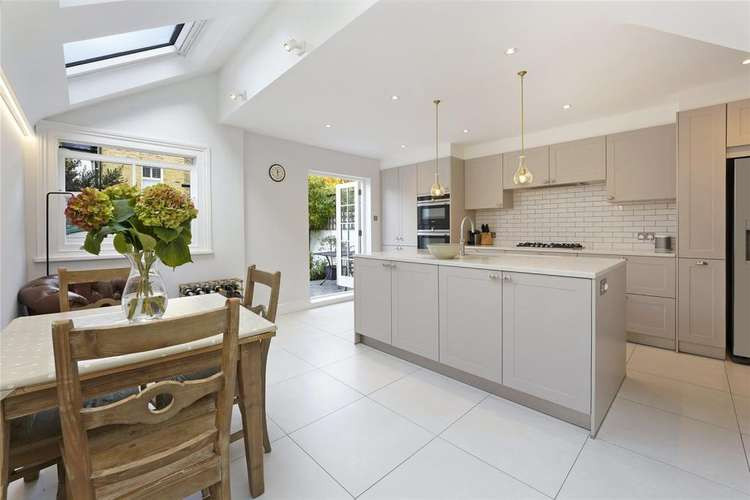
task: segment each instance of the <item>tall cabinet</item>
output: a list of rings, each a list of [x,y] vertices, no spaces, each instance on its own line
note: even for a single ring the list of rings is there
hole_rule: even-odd
[[[721,358],[725,356],[726,330],[725,326],[726,304],[725,290],[726,286],[725,256],[726,226],[726,188],[727,106],[722,104],[678,113],[678,173],[677,190],[678,212],[678,350]]]
[[[417,214],[416,207],[417,185],[417,165],[409,165],[401,167],[388,169],[381,171],[382,207],[382,235],[383,245],[390,246],[417,246]]]

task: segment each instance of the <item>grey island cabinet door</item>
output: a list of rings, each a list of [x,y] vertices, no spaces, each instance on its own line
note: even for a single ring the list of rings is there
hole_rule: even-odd
[[[355,258],[354,280],[356,293],[354,294],[355,310],[355,332],[391,345],[391,262],[379,260],[360,258]]]
[[[678,113],[678,186],[677,193],[678,215],[678,249],[679,257],[718,259],[725,259],[726,195],[726,105],[720,105]]]
[[[591,412],[591,364],[592,314],[591,281],[587,279],[505,272],[503,278],[503,385],[586,414]]]
[[[715,354],[723,358],[723,351],[726,341],[726,291],[725,287],[726,273],[725,261],[721,260],[679,258],[679,303],[678,338],[681,350],[695,352],[695,348],[684,343],[719,349]]]
[[[435,361],[438,361],[438,266],[426,264],[418,264],[399,262],[393,262],[392,275],[392,345],[399,348]]]
[[[441,266],[439,271],[440,309],[440,362],[452,367],[497,383],[502,383],[502,289],[501,272],[453,267]]]
[[[594,182],[606,180],[606,154],[605,137],[601,136],[551,145],[549,155],[549,185],[555,185],[585,182]]]

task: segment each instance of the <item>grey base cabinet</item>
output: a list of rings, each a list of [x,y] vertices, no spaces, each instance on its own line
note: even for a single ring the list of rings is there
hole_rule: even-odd
[[[356,259],[354,277],[356,293],[354,295],[355,317],[355,328],[356,332],[386,343],[391,345],[391,274],[390,261]]]
[[[392,307],[391,311],[392,319],[392,345],[435,361],[438,360],[438,285],[438,271],[437,266],[399,262],[393,263],[392,274]]]
[[[502,284],[500,272],[452,267],[441,267],[439,272],[440,316],[440,362],[444,364],[463,371],[502,384]]]
[[[564,277],[515,273],[503,273],[502,329],[503,335],[503,385],[584,413],[591,413],[591,321],[592,293],[590,280]]]
[[[674,347],[676,328],[676,310],[675,299],[671,298],[626,294],[626,331],[630,334],[635,334],[634,340],[637,342],[642,340],[644,335],[666,340],[668,342],[658,342],[659,346],[665,346]]]
[[[709,354],[714,351],[718,357],[722,357],[726,342],[726,268],[724,260],[679,258],[678,293],[678,338],[680,350],[695,351],[689,347],[698,345],[709,349],[700,354]]]

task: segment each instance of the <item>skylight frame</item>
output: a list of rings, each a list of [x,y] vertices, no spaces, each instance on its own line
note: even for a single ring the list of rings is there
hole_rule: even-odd
[[[175,25],[175,26],[168,42],[119,52],[104,55],[72,62],[64,64],[66,69],[72,68],[83,65],[116,58],[148,51],[171,46],[174,46],[179,37],[180,34],[185,27],[185,23],[180,23]]]

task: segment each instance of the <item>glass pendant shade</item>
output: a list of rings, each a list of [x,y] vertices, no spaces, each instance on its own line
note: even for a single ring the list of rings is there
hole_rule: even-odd
[[[520,155],[518,167],[514,175],[513,180],[514,184],[518,185],[529,184],[533,183],[533,175],[526,165],[526,160],[525,155]]]
[[[431,187],[431,189],[430,193],[432,197],[439,197],[444,195],[445,194],[445,190],[444,186],[440,183],[438,178],[436,176],[436,180]]]

